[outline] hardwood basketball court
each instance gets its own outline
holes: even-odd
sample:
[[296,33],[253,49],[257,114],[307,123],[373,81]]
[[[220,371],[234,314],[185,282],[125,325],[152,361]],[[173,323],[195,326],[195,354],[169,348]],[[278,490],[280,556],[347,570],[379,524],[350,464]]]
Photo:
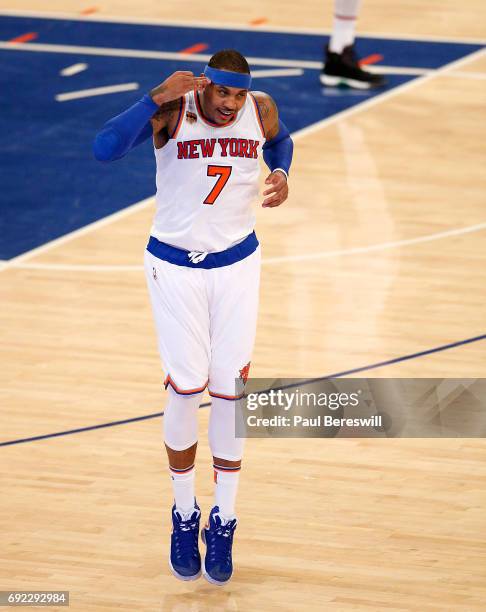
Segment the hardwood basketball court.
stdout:
[[[243,463],[234,554],[235,572],[230,584],[220,589],[201,581],[185,584],[174,579],[167,566],[171,494],[161,436],[161,417],[135,419],[162,412],[165,399],[151,313],[141,265],[154,203],[150,199],[0,264],[1,326],[0,443],[39,438],[1,447],[0,590],[70,590],[70,610],[156,612],[311,610],[480,611],[486,606],[485,443],[479,439],[248,440]],[[317,377],[363,368],[362,377],[486,377],[486,348],[484,319],[486,254],[484,250],[486,54],[481,50],[297,132],[289,200],[279,209],[257,209],[257,230],[263,252],[261,307],[251,375],[259,377]],[[333,3],[248,2],[242,6],[190,3],[140,1],[135,5],[109,0],[93,7],[70,0],[63,3],[10,0],[8,9],[15,13],[48,11],[89,19],[220,24],[266,29],[329,30]],[[479,43],[485,37],[486,7],[480,2],[401,2],[391,7],[381,0],[365,0],[357,31],[393,38],[457,40]],[[212,475],[206,435],[208,408],[201,409],[197,475],[198,502],[206,515],[212,501]],[[88,430],[54,437],[55,433],[84,428]],[[125,424],[89,428],[125,420]]]

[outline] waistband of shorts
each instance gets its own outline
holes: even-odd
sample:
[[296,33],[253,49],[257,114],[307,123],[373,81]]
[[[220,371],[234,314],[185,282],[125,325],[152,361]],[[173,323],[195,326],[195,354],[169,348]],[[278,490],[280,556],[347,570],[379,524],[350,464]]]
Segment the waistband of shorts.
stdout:
[[189,251],[175,247],[159,241],[151,235],[146,249],[153,255],[159,259],[163,260],[175,265],[193,268],[205,269],[209,269],[227,266],[235,263],[244,259],[253,253],[257,248],[259,243],[254,231],[241,242],[223,251],[211,253],[196,251]]

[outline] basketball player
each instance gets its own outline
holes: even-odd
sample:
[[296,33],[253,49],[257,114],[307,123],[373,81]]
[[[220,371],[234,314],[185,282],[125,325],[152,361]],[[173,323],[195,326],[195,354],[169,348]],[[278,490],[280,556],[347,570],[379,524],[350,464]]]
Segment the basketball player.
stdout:
[[361,0],[334,0],[334,16],[333,29],[329,43],[325,50],[325,56],[324,65],[320,75],[321,84],[328,86],[335,86],[344,85],[359,89],[368,89],[382,86],[386,83],[383,76],[366,71],[361,68],[354,49],[355,27]]
[[[169,564],[175,576],[183,580],[195,580],[202,573],[209,582],[219,585],[226,583],[232,575],[232,542],[237,523],[235,504],[244,440],[235,438],[235,379],[247,380],[256,328],[260,265],[260,249],[254,230],[255,219],[250,205],[258,195],[259,155],[263,157],[271,172],[266,179],[263,206],[271,208],[281,205],[288,196],[287,179],[292,157],[293,143],[272,99],[262,92],[250,92],[251,78],[248,63],[236,50],[223,50],[213,56],[200,77],[184,71],[174,73],[128,110],[107,122],[95,139],[94,154],[99,161],[111,161],[121,157],[134,147],[153,135],[157,170],[156,212],[145,256],[145,268],[169,397],[164,416],[164,435],[174,496],[172,515],[173,526]],[[212,397],[208,436],[213,458],[216,500],[201,535],[207,549],[202,564],[198,546],[200,511],[194,492],[195,461],[197,442],[197,411],[206,387]]]

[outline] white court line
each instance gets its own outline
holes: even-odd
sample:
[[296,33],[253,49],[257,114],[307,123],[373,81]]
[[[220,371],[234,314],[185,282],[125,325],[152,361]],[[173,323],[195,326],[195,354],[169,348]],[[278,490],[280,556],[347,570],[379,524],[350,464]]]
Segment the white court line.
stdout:
[[458,228],[415,238],[398,241],[381,243],[379,244],[332,251],[327,251],[301,255],[293,255],[276,257],[262,260],[262,264],[270,264],[292,262],[296,262],[359,254],[364,254],[392,249],[434,241],[454,236],[458,236],[479,231],[486,229],[486,222],[462,228]]
[[82,63],[78,63],[67,67],[61,70],[60,73],[61,76],[67,76],[67,77],[75,75],[81,72],[86,70],[88,68],[88,64]]
[[[212,56],[208,54],[185,54],[177,52],[170,52],[119,48],[99,47],[65,45],[34,43],[17,43],[13,44],[6,41],[0,41],[0,49],[11,51],[42,52],[59,53],[81,55],[88,55],[118,57],[160,60],[179,60],[187,62],[191,61],[207,63]],[[245,57],[251,65],[272,66],[318,69],[322,68],[322,62],[293,60],[272,59],[253,57]]]
[[279,77],[302,76],[304,72],[302,69],[280,69],[276,70],[261,70],[251,71],[252,78]]
[[133,82],[130,83],[92,88],[59,94],[55,96],[56,101],[61,102],[78,99],[103,95],[122,92],[131,91],[139,89],[139,83]]
[[86,272],[106,272],[111,273],[120,271],[127,272],[139,272],[143,270],[143,265],[100,265],[94,264],[90,265],[72,264],[64,264],[20,263],[11,266],[16,269],[32,270],[53,271]]
[[[207,63],[212,56],[209,54],[188,54],[177,52],[171,52],[120,48],[100,47],[31,43],[11,43],[7,41],[0,41],[0,49],[11,51],[42,52],[115,57],[137,58],[142,59],[188,61]],[[284,68],[322,69],[322,62],[312,61],[263,58],[246,56],[247,61],[254,66],[269,66],[273,67],[280,66]]]
[[[210,60],[211,54],[185,54],[177,52],[171,52],[117,48],[64,45],[36,43],[17,43],[13,44],[7,41],[0,41],[0,49],[11,51],[17,51],[82,55],[160,60],[191,61],[205,63]],[[322,70],[322,61],[295,60],[275,58],[247,57],[248,62],[254,66],[266,66],[288,68]],[[400,67],[381,65],[368,65],[365,69],[378,74],[392,74],[418,76],[433,74],[447,66],[437,69],[428,69],[412,67]],[[485,78],[484,73],[472,73],[479,75],[475,78]],[[453,76],[469,75],[470,73],[458,73]],[[266,71],[251,71],[258,78],[258,72]],[[290,70],[288,76],[294,76]],[[482,49],[475,52],[481,54]]]
[[381,65],[374,64],[370,65],[366,65],[361,67],[368,71],[378,74],[392,74],[418,76],[435,72],[435,69],[431,69],[411,67],[400,67]]
[[[119,23],[139,25],[164,25],[200,29],[234,30],[252,32],[267,32],[297,34],[304,34],[330,36],[331,30],[323,28],[312,28],[293,26],[274,26],[267,24],[256,27],[248,24],[236,23],[203,22],[198,20],[194,22],[177,20],[142,18],[123,16],[104,16],[99,14],[82,16],[77,13],[47,11],[43,12],[26,10],[0,10],[0,16],[47,18],[62,20],[81,21],[109,23]],[[391,40],[402,40],[479,44],[486,44],[486,38],[451,37],[426,35],[369,32],[360,30],[359,36],[364,37]]]
[[[399,86],[388,92],[374,97],[351,108],[294,133],[292,135],[294,141],[323,128],[378,104],[402,92],[425,82],[476,59],[482,55],[486,50],[482,49],[444,66],[433,73],[425,75]],[[57,246],[105,225],[147,206],[151,203],[155,196],[151,197],[81,228],[20,255],[7,261],[6,265],[0,268],[0,272],[36,255],[43,253]]]
[[[364,254],[400,248],[408,246],[430,242],[450,237],[459,236],[479,231],[486,229],[486,222],[466,227],[454,229],[415,238],[346,249],[319,252],[301,255],[293,255],[262,259],[262,265],[268,265],[284,263],[293,263],[360,254]],[[37,270],[89,272],[139,272],[143,270],[143,265],[88,265],[66,264],[18,263],[13,267],[22,269]]]

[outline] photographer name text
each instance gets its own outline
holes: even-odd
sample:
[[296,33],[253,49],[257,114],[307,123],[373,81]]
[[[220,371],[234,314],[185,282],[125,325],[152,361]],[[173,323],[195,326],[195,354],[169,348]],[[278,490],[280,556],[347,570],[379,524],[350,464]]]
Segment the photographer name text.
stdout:
[[249,415],[246,419],[248,427],[298,427],[302,428],[327,427],[365,427],[382,428],[382,415],[377,415],[367,418],[339,418],[328,415],[319,415],[312,417],[305,417],[298,415],[289,416],[277,415],[267,418],[254,415]]

